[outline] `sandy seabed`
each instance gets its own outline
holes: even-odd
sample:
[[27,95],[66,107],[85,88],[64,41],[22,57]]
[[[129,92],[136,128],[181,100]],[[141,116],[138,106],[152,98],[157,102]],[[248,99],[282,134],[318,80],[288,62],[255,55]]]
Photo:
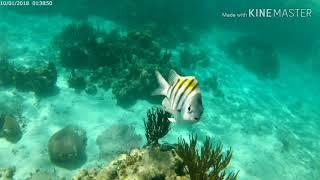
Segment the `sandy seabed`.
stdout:
[[[232,147],[233,151],[233,158],[231,164],[231,170],[240,170],[239,179],[320,179],[320,150],[320,116],[319,77],[290,62],[286,58],[281,59],[281,70],[280,77],[273,81],[257,79],[255,75],[250,73],[227,58],[223,51],[215,46],[215,42],[221,40],[225,34],[217,30],[210,35],[203,38],[202,45],[210,50],[211,67],[203,68],[198,68],[194,71],[185,70],[186,73],[196,75],[203,82],[212,75],[217,75],[219,79],[219,85],[224,94],[224,98],[216,97],[210,89],[203,89],[203,98],[205,112],[201,122],[188,129],[173,125],[172,129],[162,141],[175,143],[180,135],[188,139],[189,133],[197,133],[201,142],[207,135],[223,143],[225,148]],[[156,105],[143,101],[139,101],[134,105],[126,109],[118,106],[110,91],[106,92],[99,90],[97,95],[91,96],[84,93],[77,93],[68,87],[66,80],[68,74],[60,67],[57,85],[60,91],[57,95],[39,100],[31,93],[25,93],[19,92],[14,89],[0,89],[0,104],[20,103],[23,110],[22,114],[28,123],[22,138],[17,144],[8,143],[5,139],[0,139],[0,167],[16,166],[15,179],[23,179],[38,168],[50,171],[56,171],[58,176],[70,177],[78,170],[69,170],[57,167],[50,162],[47,152],[47,142],[52,134],[69,124],[75,124],[85,129],[88,137],[87,152],[88,160],[82,167],[91,167],[105,163],[99,156],[99,150],[95,139],[107,128],[116,123],[123,123],[133,125],[138,133],[144,137],[143,119],[148,108]],[[15,51],[13,59],[15,63],[26,65],[40,63],[32,54],[39,54],[51,51],[47,48],[55,34],[59,33],[64,26],[72,21],[61,16],[50,16],[52,17],[19,15],[12,13],[0,12],[0,28],[9,43],[9,50]],[[113,23],[92,16],[89,21],[108,31],[114,27]]]

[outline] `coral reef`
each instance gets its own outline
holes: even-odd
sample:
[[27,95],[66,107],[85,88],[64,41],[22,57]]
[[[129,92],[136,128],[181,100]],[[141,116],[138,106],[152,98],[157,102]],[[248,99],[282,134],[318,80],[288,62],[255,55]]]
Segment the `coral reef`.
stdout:
[[111,87],[112,81],[111,75],[112,71],[111,68],[107,67],[99,67],[99,68],[89,73],[88,76],[89,82],[96,85],[96,86],[105,90],[107,90]]
[[169,61],[171,57],[171,53],[167,51],[161,52],[161,48],[160,48],[158,43],[155,42],[150,34],[146,32],[131,32],[125,37],[123,47],[123,53],[121,59],[120,57],[119,65],[114,67],[114,76],[115,80],[111,85],[112,91],[116,99],[118,104],[123,106],[130,105],[138,99],[144,99],[151,100],[150,93],[157,87],[156,80],[154,74],[155,70],[160,70],[164,72],[168,72],[172,66]]
[[0,168],[0,179],[3,180],[11,180],[15,179],[13,177],[16,170],[16,168],[14,167],[10,167],[6,168]]
[[57,79],[57,72],[56,68],[54,64],[50,62],[48,64],[42,65],[39,67],[30,68],[20,67],[16,67],[12,64],[6,59],[0,59],[0,71],[4,74],[0,78],[0,85],[7,86],[15,86],[18,90],[25,91],[32,91],[39,96],[48,95],[54,92]]
[[[71,68],[88,68],[88,67],[92,68],[97,67],[98,61],[106,57],[101,57],[99,60],[99,55],[97,50],[99,50],[98,43],[99,36],[100,32],[87,23],[85,22],[83,23],[73,23],[65,27],[61,33],[55,37],[54,41],[54,45],[60,50],[60,60],[63,66]],[[103,50],[105,49],[100,49]]]
[[150,96],[151,92],[157,87],[156,80],[154,74],[155,70],[160,70],[166,73],[173,67],[170,62],[171,54],[169,51],[163,51],[149,32],[145,31],[133,31],[121,36],[118,31],[115,30],[108,33],[96,30],[90,24],[72,24],[66,27],[55,39],[55,45],[60,52],[60,60],[64,67],[81,71],[88,77],[88,82],[104,89],[112,88],[112,92],[117,101],[118,105],[125,106],[133,104],[138,98],[142,99],[153,100]]
[[0,70],[1,74],[0,79],[0,86],[7,86],[12,85],[13,79],[15,73],[14,69],[10,64],[6,56],[0,54]]
[[78,175],[73,176],[72,180],[101,180],[97,178],[98,173],[102,170],[102,167],[96,167],[92,169],[82,169],[76,174]]
[[3,114],[1,115],[0,116],[0,137],[4,137],[5,138],[9,141],[14,143],[18,142],[21,138],[22,137],[22,133],[21,128],[16,118],[13,117],[9,115]]
[[274,48],[273,48],[272,44],[266,42],[257,37],[253,36],[245,36],[239,38],[233,42],[229,44],[227,48],[227,52],[232,59],[237,63],[241,64],[248,70],[256,74],[260,78],[265,78],[274,79],[278,76],[280,69],[280,63]]
[[28,178],[25,179],[28,180],[63,180],[63,178],[59,178],[56,174],[55,171],[53,172],[46,171],[38,169],[35,172],[31,173],[30,174]]
[[170,128],[170,122],[167,118],[171,117],[170,113],[158,108],[154,109],[154,108],[150,110],[148,110],[147,115],[147,121],[146,119],[144,120],[145,132],[146,130],[145,135],[147,139],[147,145],[155,145],[159,144],[158,141],[159,139],[163,137],[169,132]]
[[[222,145],[220,144],[213,146],[207,136],[200,153],[196,150],[197,140],[197,136],[190,136],[190,145],[183,139],[179,137],[177,145],[165,144],[159,145],[157,141],[168,133],[170,124],[168,120],[169,114],[163,110],[153,108],[147,112],[148,121],[144,121],[148,143],[143,149],[133,149],[129,153],[121,155],[104,167],[99,166],[89,170],[85,169],[81,170],[78,174],[73,177],[73,180],[101,180],[108,179],[112,180],[125,179],[138,179],[145,180],[149,179],[174,180],[178,179],[183,180],[207,180],[237,179],[238,173],[226,173],[226,168],[231,160],[232,154],[231,149],[227,151],[226,156],[222,152]],[[113,146],[117,146],[111,139],[119,140],[123,138],[126,143],[134,141],[141,138],[132,132],[129,126],[125,125],[114,125],[105,131],[98,137],[97,142],[101,151],[112,152]],[[118,149],[124,150],[132,148],[131,144],[125,145],[121,143]]]
[[55,87],[57,79],[57,71],[55,66],[53,63],[49,62],[46,66],[35,68],[26,69],[24,68],[18,69],[15,73],[14,79],[16,88],[19,90],[24,91],[31,91],[35,92],[35,94],[40,96],[45,95],[51,94],[55,89]]
[[69,75],[68,84],[69,87],[74,89],[79,92],[83,90],[87,87],[87,83],[85,77],[79,74],[78,74],[74,71],[72,71],[70,77]]
[[119,157],[103,168],[91,170],[81,170],[79,174],[73,177],[74,180],[79,180],[83,179],[92,180],[106,180],[104,179],[115,180],[135,179],[144,180],[154,179],[165,180],[177,180],[175,179],[185,180],[190,179],[186,173],[184,169],[183,163],[181,159],[174,150],[162,151],[161,152],[160,147],[151,146],[140,150],[136,149],[132,150],[129,154],[124,154]]
[[96,142],[99,147],[100,151],[100,157],[104,158],[105,159],[109,159],[114,158],[115,155],[119,155],[120,154],[125,153],[135,148],[139,148],[141,144],[141,140],[142,140],[141,136],[136,134],[134,127],[124,124],[114,124],[108,128],[98,136]]
[[84,130],[78,127],[74,126],[68,126],[64,128],[53,134],[49,140],[48,145],[48,149],[50,160],[57,165],[58,165],[65,168],[72,169],[82,165],[86,160],[86,153],[85,151],[87,139],[86,134]]
[[225,170],[229,163],[231,159],[232,155],[231,149],[227,151],[225,157],[222,153],[222,146],[223,145],[219,144],[213,147],[210,141],[210,137],[206,137],[204,144],[201,148],[201,153],[199,153],[196,146],[197,144],[197,136],[190,136],[190,141],[189,145],[183,138],[178,138],[178,144],[176,149],[177,153],[182,159],[184,163],[187,167],[191,178],[196,180],[199,179],[204,180],[211,179],[209,180],[232,179],[237,179],[238,172],[236,173],[231,172],[227,176]]

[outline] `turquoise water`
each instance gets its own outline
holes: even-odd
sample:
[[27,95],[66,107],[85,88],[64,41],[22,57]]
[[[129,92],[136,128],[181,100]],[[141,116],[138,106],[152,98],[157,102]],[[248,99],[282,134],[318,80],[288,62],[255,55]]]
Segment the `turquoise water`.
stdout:
[[[239,171],[238,179],[320,179],[319,149],[320,110],[320,61],[320,37],[317,31],[319,27],[319,3],[311,1],[302,5],[288,1],[239,5],[219,2],[167,1],[159,2],[137,1],[109,2],[97,1],[89,5],[84,1],[69,3],[57,1],[50,7],[0,7],[0,58],[8,60],[9,64],[18,72],[25,72],[46,67],[49,61],[54,65],[57,77],[47,76],[50,72],[23,74],[7,74],[9,67],[0,64],[0,112],[17,118],[23,135],[15,143],[4,137],[0,137],[0,168],[16,166],[15,179],[24,179],[38,169],[53,172],[57,175],[69,179],[82,168],[90,168],[103,164],[107,164],[110,160],[132,148],[141,147],[146,143],[143,120],[146,116],[147,110],[155,106],[160,107],[162,98],[150,97],[151,91],[158,86],[153,72],[158,69],[166,78],[171,67],[184,76],[193,75],[198,79],[202,93],[204,113],[200,121],[190,127],[183,127],[178,124],[172,124],[171,131],[159,142],[176,143],[179,137],[188,138],[190,133],[197,133],[201,143],[208,136],[223,144],[225,149],[231,147],[234,153],[228,170]],[[56,165],[50,161],[47,144],[51,136],[68,125],[77,125],[86,132],[86,160],[73,168],[67,168]],[[248,8],[294,8],[311,8],[314,16],[307,18],[237,18],[231,19],[220,17],[223,12],[246,12]],[[67,32],[66,27],[71,27],[71,32],[63,37],[63,32]],[[122,132],[120,127],[129,128],[128,132]],[[83,31],[76,29],[85,23]]]

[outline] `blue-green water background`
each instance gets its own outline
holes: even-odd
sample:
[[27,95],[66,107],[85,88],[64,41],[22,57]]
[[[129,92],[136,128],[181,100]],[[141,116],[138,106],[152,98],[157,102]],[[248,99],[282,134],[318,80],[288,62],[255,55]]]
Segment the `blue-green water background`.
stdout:
[[[102,29],[109,30],[117,26],[124,32],[131,28],[143,27],[143,24],[152,22],[160,24],[160,33],[171,26],[190,28],[197,38],[191,41],[180,43],[175,47],[168,47],[173,53],[172,62],[179,64],[179,49],[186,47],[205,49],[211,59],[206,66],[197,65],[178,69],[185,75],[194,75],[203,83],[213,76],[217,76],[220,90],[224,93],[224,98],[216,97],[210,87],[202,88],[205,113],[201,121],[189,129],[173,125],[172,129],[162,142],[176,143],[178,136],[188,137],[190,132],[197,133],[201,142],[206,135],[233,149],[233,155],[230,170],[240,170],[239,179],[320,179],[319,151],[320,113],[320,78],[320,38],[319,34],[320,24],[320,4],[315,1],[300,2],[292,1],[245,2],[191,1],[171,1],[165,5],[159,1],[114,1],[106,2],[97,0],[92,2],[82,1],[67,2],[55,1],[53,7],[35,7],[31,8],[17,7],[0,7],[0,48],[8,50],[14,63],[26,66],[33,66],[46,61],[58,61],[50,45],[52,38],[62,30],[68,23],[86,20]],[[67,85],[66,80],[69,72],[64,68],[58,67],[58,78],[57,85],[60,90],[58,94],[39,101],[33,93],[20,92],[12,88],[0,88],[0,104],[5,105],[19,101],[24,109],[22,113],[29,123],[21,140],[15,145],[0,138],[0,167],[17,166],[16,179],[22,179],[37,168],[41,168],[51,171],[54,167],[59,175],[69,177],[76,172],[57,167],[50,162],[45,151],[48,139],[53,133],[68,124],[76,124],[87,130],[88,142],[87,150],[88,160],[82,167],[92,167],[102,162],[96,142],[96,137],[113,124],[120,123],[133,125],[137,133],[144,137],[143,119],[147,110],[155,104],[141,99],[129,107],[119,107],[110,91],[99,91],[95,97],[82,93],[77,93]],[[253,34],[272,44],[280,59],[280,71],[276,79],[262,79],[230,59],[224,45],[242,35]],[[222,12],[243,12],[250,8],[312,8],[312,18],[282,18],[228,19],[221,16]]]

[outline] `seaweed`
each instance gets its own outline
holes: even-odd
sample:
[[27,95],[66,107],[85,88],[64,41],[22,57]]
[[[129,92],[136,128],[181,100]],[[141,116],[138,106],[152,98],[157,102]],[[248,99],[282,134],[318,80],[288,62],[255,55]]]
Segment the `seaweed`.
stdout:
[[147,120],[144,119],[145,133],[145,135],[147,139],[147,145],[157,145],[159,144],[158,140],[161,138],[162,138],[169,132],[170,128],[170,121],[167,119],[171,116],[170,113],[158,108],[153,108],[147,111]]
[[223,146],[220,144],[213,146],[211,142],[209,137],[207,136],[203,146],[201,148],[201,153],[196,149],[197,143],[197,136],[192,135],[189,137],[190,141],[189,145],[183,138],[178,138],[178,144],[176,149],[177,153],[183,160],[188,169],[188,173],[189,173],[192,180],[220,180],[225,179],[230,180],[237,179],[238,173],[232,173],[227,174],[225,170],[229,163],[232,157],[232,153],[231,148],[227,151],[225,156],[223,155],[222,150]]

